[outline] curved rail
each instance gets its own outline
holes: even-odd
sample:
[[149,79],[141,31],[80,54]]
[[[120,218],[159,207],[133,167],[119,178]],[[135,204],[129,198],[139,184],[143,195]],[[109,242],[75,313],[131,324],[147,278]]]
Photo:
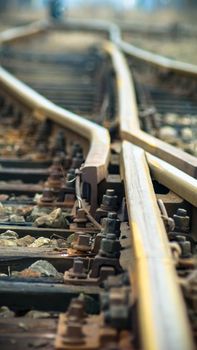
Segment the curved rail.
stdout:
[[174,71],[175,72],[184,75],[196,76],[197,74],[197,66],[192,64],[186,63],[168,58],[157,54],[155,54],[149,51],[141,49],[122,40],[116,42],[119,47],[124,53],[135,57],[147,63],[158,66],[158,67]]
[[173,166],[162,160],[148,153],[146,153],[147,160],[152,174],[155,179],[160,183],[169,188],[174,192],[187,201],[196,207],[197,207],[197,180],[186,174],[181,171]]
[[[112,44],[108,44],[108,47],[106,48],[111,54],[113,61],[114,67],[116,67],[119,74],[117,81],[118,81],[118,85],[122,91],[119,95],[120,98],[119,103],[120,109],[119,113],[120,121],[120,133],[122,138],[131,142],[141,147],[146,151],[158,157],[176,167],[191,176],[197,178],[197,158],[190,155],[179,149],[160,140],[155,137],[148,134],[140,129],[136,99],[134,86],[129,68],[128,69],[127,63],[124,57]],[[118,67],[120,67],[118,71]]]
[[68,19],[66,22],[55,23],[51,21],[37,21],[25,26],[17,27],[6,30],[0,33],[0,44],[2,44],[26,38],[26,37],[35,35],[51,29],[66,30],[73,30],[92,31],[106,34],[111,41],[116,42],[120,41],[121,36],[121,32],[118,26],[112,22],[101,20],[94,20],[89,19],[85,20],[77,19]]
[[91,203],[95,203],[95,199],[97,198],[97,184],[101,182],[106,177],[109,158],[110,146],[110,138],[107,130],[89,121],[84,119],[77,115],[59,107],[46,99],[11,75],[2,68],[0,68],[0,85],[4,87],[8,92],[18,100],[21,101],[31,109],[33,113],[45,116],[64,126],[68,129],[77,133],[82,136],[90,142],[89,152],[82,170],[83,181],[89,183],[91,186]]
[[22,26],[12,28],[1,32],[0,35],[0,44],[7,43],[13,41],[20,40],[29,36],[40,34],[42,32],[43,32],[48,29],[49,25],[47,21],[37,21],[30,24]]
[[181,74],[185,74],[195,76],[197,75],[197,66],[192,64],[186,63],[168,58],[137,47],[126,42],[122,40],[122,36],[120,27],[112,22],[104,20],[78,19],[68,19],[67,21],[59,23],[55,23],[50,21],[39,21],[23,26],[10,29],[3,31],[0,35],[0,43],[6,43],[6,42],[19,39],[24,38],[30,35],[38,34],[48,29],[52,29],[56,28],[61,29],[83,30],[85,31],[89,30],[97,32],[101,32],[106,33],[111,41],[118,45],[121,50],[126,54],[131,55],[140,59],[144,61],[165,69],[173,70]]

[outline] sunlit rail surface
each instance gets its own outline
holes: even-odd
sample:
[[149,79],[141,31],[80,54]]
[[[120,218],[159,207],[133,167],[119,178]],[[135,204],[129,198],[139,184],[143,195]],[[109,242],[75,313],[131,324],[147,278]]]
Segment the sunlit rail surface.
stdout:
[[[191,131],[195,132],[195,100],[196,72],[194,67],[159,58],[137,50],[122,40],[119,28],[112,23],[97,21],[70,21],[57,25],[41,22],[8,31],[1,34],[0,103],[1,138],[0,149],[0,232],[0,341],[1,349],[28,349],[34,347],[46,349],[162,349],[193,349],[196,338],[196,272],[197,162],[192,141],[184,139],[190,121],[194,120]],[[182,137],[181,144],[160,137],[165,127]],[[176,120],[182,114],[181,125],[168,125],[166,118]],[[183,88],[192,80],[191,94]],[[187,112],[183,101],[187,99]]]

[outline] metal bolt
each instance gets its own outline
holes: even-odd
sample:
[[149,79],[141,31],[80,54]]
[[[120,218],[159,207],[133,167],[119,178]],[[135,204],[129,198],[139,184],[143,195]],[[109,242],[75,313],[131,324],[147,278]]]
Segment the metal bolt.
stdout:
[[82,328],[80,323],[70,322],[67,325],[66,333],[64,337],[63,338],[63,342],[69,344],[83,344],[85,340],[84,339],[85,336],[84,335],[82,331]]
[[79,208],[78,210],[77,208],[76,218],[72,221],[78,225],[76,226],[80,228],[83,227],[83,229],[86,225],[87,221],[87,217],[85,212],[84,209]]
[[173,217],[175,224],[175,230],[177,231],[184,232],[188,232],[189,230],[190,221],[190,217],[187,214],[187,210],[180,208],[179,208],[176,213],[176,214],[173,215]]
[[182,257],[186,257],[185,258],[190,256],[191,254],[191,242],[186,239],[186,237],[179,235],[181,236],[176,236],[176,238],[181,248]]
[[64,131],[60,130],[59,130],[56,137],[53,149],[54,153],[55,154],[59,152],[65,152],[66,146],[65,136]]
[[90,236],[87,234],[79,233],[78,237],[77,242],[73,244],[73,248],[83,252],[85,252],[89,251],[91,247],[90,246]]
[[118,218],[117,213],[113,212],[109,212],[107,218],[104,218],[102,222],[102,232],[104,235],[108,233],[114,233],[118,239],[120,236],[120,220]]
[[102,209],[108,211],[112,211],[116,209],[117,209],[117,196],[115,195],[115,191],[112,189],[107,189],[105,194],[103,195],[101,207]]
[[72,168],[76,169],[79,168],[80,168],[80,167],[83,162],[84,158],[83,159],[83,154],[81,153],[77,153],[73,159],[72,164]]
[[51,122],[48,120],[45,121],[40,125],[37,133],[36,142],[39,143],[43,143],[43,142],[48,135],[49,135],[50,131]]
[[41,203],[42,202],[50,203],[53,202],[54,198],[53,193],[51,190],[52,189],[46,188],[45,188],[42,195],[41,199]]
[[118,258],[120,255],[120,248],[121,248],[119,240],[116,239],[116,235],[111,233],[108,233],[106,236],[106,238],[104,238],[101,240],[101,244],[99,252],[100,257],[101,256],[105,256],[111,258]]
[[67,312],[67,316],[69,319],[69,321],[73,321],[77,322],[84,321],[85,315],[86,317],[85,310],[85,305],[84,300],[78,299],[72,299],[72,300]]
[[87,277],[85,276],[87,276],[85,271],[84,266],[83,260],[79,259],[80,258],[75,258],[73,262],[73,266],[72,269],[70,269],[68,274],[70,278],[78,278],[83,279]]
[[72,148],[72,158],[74,158],[75,157],[77,153],[82,153],[83,152],[82,149],[81,145],[77,143],[75,143]]
[[62,183],[62,173],[56,170],[53,170],[48,179],[48,183],[50,187],[57,188],[59,189],[61,187]]

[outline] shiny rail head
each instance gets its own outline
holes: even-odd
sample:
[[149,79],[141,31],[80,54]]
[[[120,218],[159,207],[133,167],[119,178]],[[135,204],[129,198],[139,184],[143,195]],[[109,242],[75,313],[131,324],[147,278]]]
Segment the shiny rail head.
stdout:
[[187,75],[195,77],[197,77],[197,66],[189,63],[185,63],[177,60],[170,59],[168,58],[151,52],[137,47],[121,40],[120,41],[116,43],[122,51],[127,55],[133,57],[134,57],[144,62],[160,68],[168,69],[170,71],[175,72],[181,75]]
[[66,31],[70,30],[75,31],[79,31],[99,33],[106,35],[108,39],[109,39],[113,42],[117,42],[121,39],[121,34],[120,30],[118,26],[112,22],[103,20],[81,19],[67,19],[66,21],[56,22],[48,20],[37,21],[26,25],[6,30],[0,33],[0,44],[6,43],[22,39],[24,39],[29,36],[38,35],[46,31],[55,30],[61,30]]
[[178,285],[173,261],[169,249],[168,241],[164,226],[159,213],[156,199],[144,151],[138,147],[128,142],[124,141],[122,147],[122,168],[125,184],[125,189],[127,200],[127,205],[132,238],[135,258],[135,278],[137,282],[139,310],[139,321],[141,332],[143,348],[149,350],[166,349],[166,348],[174,350],[177,346],[181,349],[193,349],[193,343],[182,295]]
[[119,112],[120,134],[122,139],[127,140],[141,147],[146,151],[177,167],[184,172],[197,179],[197,158],[155,137],[148,134],[140,129],[140,125],[137,106],[136,95],[132,76],[124,56],[111,42],[106,48],[112,58],[115,71],[117,75],[117,88],[119,92],[119,107],[118,114]]
[[194,206],[197,207],[197,180],[166,162],[148,153],[146,153],[147,160],[152,174],[157,181],[167,187]]
[[82,172],[85,181],[89,182],[92,178],[92,172],[94,172],[94,179],[92,183],[94,187],[106,177],[109,159],[110,145],[110,138],[107,130],[106,129],[91,122],[75,114],[61,108],[55,105],[15,78],[1,67],[0,70],[0,84],[3,89],[17,100],[22,103],[32,111],[32,114],[44,116],[58,123],[67,129],[80,135],[86,139],[89,143],[89,151]]

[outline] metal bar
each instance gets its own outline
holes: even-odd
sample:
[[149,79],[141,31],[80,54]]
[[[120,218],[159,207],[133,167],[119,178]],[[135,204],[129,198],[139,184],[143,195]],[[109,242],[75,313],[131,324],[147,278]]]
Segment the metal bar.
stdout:
[[197,207],[197,180],[186,174],[181,171],[168,163],[148,153],[146,153],[147,160],[153,176],[157,181],[170,189],[196,207]]
[[90,142],[89,152],[82,170],[83,181],[89,183],[92,188],[92,199],[92,204],[97,196],[97,184],[101,182],[105,178],[106,178],[109,159],[110,145],[110,139],[108,131],[104,128],[93,123],[69,111],[57,106],[53,103],[43,97],[7,72],[7,71],[0,67],[0,84],[13,96],[18,100],[22,102],[27,106],[32,109],[33,113],[45,116],[65,127],[70,130],[78,133]]
[[197,158],[188,154],[183,151],[140,130],[135,90],[130,70],[124,57],[118,49],[112,44],[108,44],[105,48],[110,54],[112,58],[114,66],[116,69],[117,81],[119,92],[119,109],[120,131],[121,137],[141,147],[146,151],[164,160],[177,167],[189,175],[197,178]]
[[121,40],[116,42],[119,48],[126,54],[138,58],[143,61],[150,64],[158,66],[158,67],[166,69],[175,71],[177,73],[184,75],[197,76],[197,66],[189,63],[186,63],[168,58],[151,52],[146,50],[144,50]]
[[136,283],[139,307],[139,319],[143,349],[152,350],[156,350],[193,349],[192,338],[190,333],[189,324],[183,299],[181,292],[178,286],[175,270],[169,248],[168,240],[159,211],[156,200],[145,156],[144,151],[128,142],[123,141],[122,162],[124,176],[127,201],[127,205],[130,222],[135,261],[135,274],[134,279]]

